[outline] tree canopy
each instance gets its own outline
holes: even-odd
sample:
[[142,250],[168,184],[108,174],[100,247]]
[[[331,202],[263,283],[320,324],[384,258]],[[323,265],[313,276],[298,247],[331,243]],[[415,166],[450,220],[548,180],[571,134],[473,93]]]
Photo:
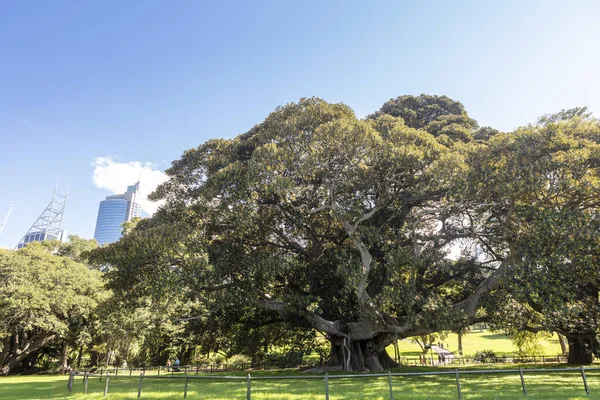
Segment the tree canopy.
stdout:
[[55,339],[64,337],[69,333],[70,325],[75,319],[87,318],[95,309],[105,295],[100,272],[91,270],[85,265],[68,258],[50,253],[45,246],[39,243],[32,243],[17,251],[0,250],[0,279],[3,283],[0,287],[0,340],[2,344],[0,355],[0,374],[6,374],[14,367],[18,365],[30,354],[35,352]]
[[[322,332],[331,342],[330,362],[347,370],[380,370],[394,365],[384,348],[399,338],[450,329],[458,331],[477,321],[491,321],[503,327],[561,332],[570,337],[595,334],[598,328],[590,315],[597,312],[596,220],[598,213],[598,123],[583,109],[545,116],[538,123],[503,134],[490,127],[480,128],[460,103],[443,96],[399,96],[365,119],[357,118],[348,106],[310,97],[278,108],[261,123],[233,139],[214,139],[189,150],[166,171],[169,178],[151,197],[167,202],[151,219],[140,221],[121,241],[93,252],[95,262],[107,266],[111,289],[133,305],[146,304],[158,318],[180,321],[190,333],[200,334],[202,329],[232,335],[272,324]],[[572,226],[586,227],[573,236],[569,233]],[[589,339],[582,353],[589,354],[593,344]]]

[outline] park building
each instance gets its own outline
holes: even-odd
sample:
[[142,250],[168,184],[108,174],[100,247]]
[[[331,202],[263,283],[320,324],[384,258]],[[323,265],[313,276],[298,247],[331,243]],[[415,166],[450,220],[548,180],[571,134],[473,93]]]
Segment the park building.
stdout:
[[107,196],[105,200],[101,201],[99,207],[94,237],[100,245],[116,242],[122,237],[122,224],[136,217],[141,217],[142,213],[141,209],[137,201],[137,197],[139,189],[139,181],[135,184],[127,187],[127,191],[123,194]]

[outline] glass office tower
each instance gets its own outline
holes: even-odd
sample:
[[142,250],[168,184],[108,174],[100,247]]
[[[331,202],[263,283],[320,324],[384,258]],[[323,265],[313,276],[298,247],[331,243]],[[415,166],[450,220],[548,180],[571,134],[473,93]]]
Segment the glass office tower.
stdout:
[[107,196],[106,199],[100,202],[94,237],[98,242],[101,245],[118,241],[122,234],[122,228],[121,224],[135,217],[141,217],[141,209],[136,202],[136,199],[139,188],[139,182],[134,185],[128,186],[127,191],[123,194],[119,195]]

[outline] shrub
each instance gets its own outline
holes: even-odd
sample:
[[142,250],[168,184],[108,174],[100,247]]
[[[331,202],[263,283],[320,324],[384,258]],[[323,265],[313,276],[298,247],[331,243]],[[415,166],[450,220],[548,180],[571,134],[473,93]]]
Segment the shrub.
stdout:
[[235,369],[240,369],[251,366],[251,358],[245,355],[240,354],[236,354],[231,357],[227,360],[228,367]]
[[497,356],[493,350],[487,349],[488,350],[477,351],[475,354],[474,359],[476,362],[487,363],[491,363],[497,361],[498,357]]

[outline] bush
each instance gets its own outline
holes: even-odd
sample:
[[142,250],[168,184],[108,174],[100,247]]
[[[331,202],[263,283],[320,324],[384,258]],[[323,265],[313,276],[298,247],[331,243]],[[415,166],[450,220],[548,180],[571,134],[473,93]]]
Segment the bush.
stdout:
[[228,367],[229,367],[233,369],[240,369],[249,367],[251,364],[251,358],[245,355],[240,354],[236,354],[231,357],[227,360]]
[[290,368],[299,367],[302,363],[303,358],[306,352],[306,351],[302,349],[295,348],[290,350],[284,354],[278,357],[278,364],[279,368]]
[[494,351],[489,349],[487,350],[478,351],[475,353],[474,360],[477,362],[486,363],[490,363],[495,362],[499,359],[498,358]]

